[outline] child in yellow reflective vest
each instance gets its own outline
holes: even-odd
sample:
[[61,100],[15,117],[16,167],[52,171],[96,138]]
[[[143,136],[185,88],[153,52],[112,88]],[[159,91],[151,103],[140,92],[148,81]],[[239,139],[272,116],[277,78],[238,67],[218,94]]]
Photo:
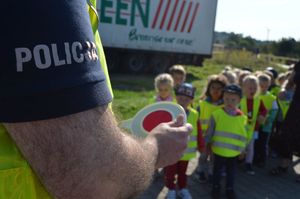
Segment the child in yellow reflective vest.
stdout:
[[[208,126],[208,122],[210,117],[213,112],[223,107],[223,89],[227,84],[227,80],[225,76],[221,75],[213,75],[208,78],[208,84],[204,96],[202,96],[198,103],[197,110],[199,114],[201,133],[202,137],[204,137]],[[200,151],[201,153],[199,158],[196,178],[201,183],[205,183],[207,180],[206,173],[208,176],[208,181],[211,185],[212,179],[212,166],[213,168],[212,158],[210,155],[210,151],[204,148]]]
[[177,174],[178,195],[184,199],[192,199],[191,195],[186,187],[187,185],[187,177],[186,173],[188,165],[189,160],[196,157],[197,145],[197,140],[198,128],[197,130],[198,115],[197,111],[191,108],[190,107],[194,97],[195,89],[191,84],[185,83],[177,88],[175,92],[176,96],[177,103],[185,109],[187,117],[187,122],[193,126],[193,130],[191,134],[188,142],[188,146],[182,158],[178,162],[173,165],[170,165],[164,168],[165,178],[165,185],[169,190],[167,195],[167,199],[171,199],[176,198],[176,189],[177,187],[175,178]]
[[279,94],[280,90],[281,89],[279,85],[276,84],[276,80],[278,76],[278,72],[273,68],[272,67],[268,67],[265,69],[265,73],[269,75],[271,79],[271,84],[268,89],[272,95],[277,96]]
[[266,119],[266,121],[260,126],[258,139],[255,142],[255,146],[254,163],[259,167],[264,167],[267,155],[270,136],[273,128],[272,127],[278,111],[278,106],[276,101],[276,97],[269,92],[268,89],[271,83],[271,78],[266,74],[263,73],[258,75],[258,76],[260,91],[259,97],[263,102],[268,112]]
[[287,79],[282,86],[282,88],[279,94],[278,95],[278,99],[279,109],[278,120],[279,122],[283,122],[286,116],[286,114],[289,108],[290,102],[291,102],[295,91],[295,87],[296,87],[294,82],[293,79],[294,74],[291,72],[290,71],[287,75]]
[[220,199],[220,183],[222,175],[223,169],[226,168],[226,194],[228,199],[232,199],[236,198],[234,190],[234,178],[236,167],[236,163],[239,156],[244,151],[246,146],[249,141],[248,134],[246,130],[247,118],[237,107],[240,102],[242,94],[242,90],[239,86],[231,84],[224,88],[224,108],[217,110],[212,113],[210,120],[208,129],[205,138],[206,141],[211,148],[214,157],[212,199]]
[[257,77],[253,75],[249,75],[244,78],[242,88],[244,96],[241,100],[240,105],[240,107],[242,111],[247,117],[248,118],[247,127],[248,136],[249,136],[251,140],[246,149],[246,158],[245,160],[246,164],[246,168],[247,174],[251,175],[255,175],[255,173],[252,167],[253,160],[254,156],[254,144],[255,140],[259,137],[258,130],[259,130],[259,126],[264,123],[265,119],[265,117],[267,114],[267,110],[264,105],[264,104],[261,99],[257,96],[256,96],[258,89],[259,86]]

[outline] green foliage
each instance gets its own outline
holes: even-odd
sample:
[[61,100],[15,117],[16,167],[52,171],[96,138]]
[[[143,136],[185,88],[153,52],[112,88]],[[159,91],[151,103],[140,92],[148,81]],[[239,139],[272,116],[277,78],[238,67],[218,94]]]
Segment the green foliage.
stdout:
[[[113,106],[113,110],[119,121],[120,120],[129,119],[135,115],[140,109],[149,104],[155,95],[154,86],[154,76],[144,75],[125,75],[111,74],[111,80],[113,88],[114,95]],[[191,83],[197,88],[196,95],[195,99],[199,99],[200,94],[201,94],[204,87],[206,85],[207,77],[212,74],[220,73],[223,69],[225,65],[215,65],[205,62],[203,67],[187,66],[185,67],[187,72],[187,77],[186,81]]]
[[297,45],[300,46],[300,42],[297,42],[295,39],[291,38],[283,38],[278,42],[274,42],[273,41],[271,49],[274,51],[272,53],[279,56],[295,57],[299,57],[300,53],[297,48]]
[[[127,75],[111,74],[111,80],[114,94],[113,109],[115,114],[119,120],[129,119],[135,115],[140,109],[149,104],[155,95],[154,86],[154,75]],[[262,56],[259,58],[254,54],[248,51],[244,51],[233,50],[231,51],[226,51],[222,53],[215,54],[212,59],[208,59],[203,63],[203,67],[189,66],[185,66],[187,73],[186,82],[192,83],[197,88],[195,100],[199,99],[199,96],[202,95],[205,86],[206,86],[208,77],[213,74],[219,74],[223,70],[226,65],[231,65],[234,67],[241,68],[246,66],[251,68],[254,70],[264,70],[268,66],[272,66],[280,72],[285,70],[275,65],[270,65],[268,61],[267,62],[268,57]]]
[[270,64],[267,58],[258,57],[257,55],[249,51],[243,50],[225,50],[227,51],[217,53],[212,56],[214,57],[206,62],[210,63],[211,65],[215,64],[222,65],[220,64],[231,65],[234,67],[241,68],[247,67],[252,69],[253,71],[258,70],[262,70],[267,67],[269,66],[278,67],[274,64]]
[[113,89],[114,95],[113,106],[113,110],[119,120],[129,119],[130,118],[134,116],[137,111],[141,109],[148,104],[149,104],[150,99],[154,96],[154,92],[152,91],[143,91],[125,90]]
[[136,76],[138,75],[127,75],[111,74],[111,81],[113,89],[114,94],[113,107],[114,112],[120,121],[122,120],[130,118],[139,110],[149,103],[150,99],[154,96],[154,92],[153,83],[154,76],[142,75]]
[[232,32],[231,33],[221,32],[216,32],[215,35],[215,43],[224,44],[226,49],[235,50],[243,50],[243,49],[248,51],[257,52],[258,47],[260,43],[260,41],[256,40],[253,38],[249,36],[245,37],[241,34],[236,34]]
[[300,58],[300,43],[299,39],[297,42],[294,38],[282,38],[281,40],[277,41],[263,41],[257,40],[249,36],[245,37],[241,34],[236,34],[232,32],[231,33],[221,32],[216,32],[215,35],[215,42],[220,44],[224,44],[226,49],[233,50],[242,50],[242,49],[253,52],[257,54],[258,52],[263,53],[295,58]]

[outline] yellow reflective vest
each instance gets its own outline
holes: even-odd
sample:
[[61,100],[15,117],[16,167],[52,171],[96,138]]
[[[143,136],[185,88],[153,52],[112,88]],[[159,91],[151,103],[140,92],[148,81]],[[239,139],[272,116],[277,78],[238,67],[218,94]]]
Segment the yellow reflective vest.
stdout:
[[186,150],[185,151],[184,156],[180,159],[186,161],[187,161],[195,157],[196,157],[197,145],[197,136],[198,132],[197,129],[198,113],[197,111],[191,108],[189,108],[189,116],[188,114],[187,122],[191,124],[193,126],[193,130],[189,137],[188,146]]
[[[15,144],[8,134],[4,126],[0,123],[0,199],[50,199],[52,198],[42,185],[37,177],[26,160],[25,160]],[[107,69],[105,57],[103,49],[98,31],[98,18],[96,10],[96,0],[90,0],[91,5],[88,5],[88,11],[90,15],[91,22],[95,37],[96,44],[101,63],[102,68],[106,76],[107,84],[111,91],[112,91]]]
[[276,99],[276,96],[275,96],[269,92],[265,93],[267,94],[263,94],[259,95],[260,99],[263,101],[264,105],[269,112],[272,108],[273,104],[273,103]]
[[22,155],[8,134],[4,126],[1,123],[0,128],[0,199],[46,199],[51,198],[41,184],[27,162]]
[[286,119],[285,118],[291,103],[291,101],[286,100],[282,100],[278,99],[279,108],[280,108],[282,115],[282,120]]
[[239,155],[245,148],[249,140],[247,131],[246,130],[247,119],[246,115],[232,116],[226,113],[223,109],[219,109],[212,113],[212,117],[214,118],[216,124],[214,133],[211,140],[213,153],[223,157],[234,157]]
[[212,113],[217,110],[222,108],[224,106],[222,105],[215,105],[205,100],[200,100],[199,103],[199,107],[200,111],[199,112],[199,116],[202,132],[203,136],[205,136],[206,132],[206,131],[208,128],[209,119],[210,119]]
[[272,88],[270,89],[270,93],[275,96],[279,96],[277,95],[279,94],[281,89],[280,86],[276,85],[272,86]]
[[[259,111],[260,102],[260,98],[258,97],[254,97],[253,102],[253,108],[252,113],[250,113],[248,111],[247,105],[247,101],[246,97],[243,97],[241,100],[240,105],[241,111],[248,117],[247,124],[247,129],[246,127],[249,137],[252,138],[253,136],[253,135],[255,128],[256,123]],[[252,117],[250,117],[250,114],[251,114]]]

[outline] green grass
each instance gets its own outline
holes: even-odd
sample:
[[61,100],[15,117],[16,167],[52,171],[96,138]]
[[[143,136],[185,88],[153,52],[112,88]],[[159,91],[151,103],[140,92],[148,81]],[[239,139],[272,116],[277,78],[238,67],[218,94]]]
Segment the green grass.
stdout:
[[[206,64],[215,65],[223,64],[224,65],[231,65],[237,68],[241,68],[246,67],[250,68],[254,71],[258,70],[262,70],[269,66],[270,66],[274,67],[277,71],[282,72],[285,70],[279,66],[280,63],[278,63],[279,59],[276,59],[276,56],[262,54],[259,56],[251,52],[244,50],[226,50],[221,52],[215,53],[214,54],[212,59],[206,60]],[[276,63],[273,61],[277,61]]]
[[[119,120],[127,119],[133,117],[140,109],[149,104],[151,99],[155,96],[154,87],[154,75],[129,75],[111,74],[111,80],[114,94],[113,109],[115,114]],[[222,71],[224,66],[222,65],[212,65],[206,64],[204,67],[186,66],[187,74],[187,79],[186,81],[191,83],[197,88],[196,97],[195,99],[198,99],[200,95],[204,86],[206,85],[207,77],[212,74],[216,74]]]
[[[118,119],[122,120],[127,119],[132,117],[142,108],[148,104],[155,94],[154,89],[154,75],[129,75],[111,74],[111,80],[114,93],[113,110]],[[254,54],[246,51],[232,51],[228,52],[226,51],[216,55],[211,59],[204,61],[203,67],[189,66],[185,66],[187,73],[187,77],[186,82],[192,83],[197,89],[195,99],[199,99],[199,96],[203,93],[203,89],[206,85],[208,76],[220,73],[224,68],[224,66],[230,64],[234,67],[241,68],[247,66],[255,70],[264,70],[267,66],[271,66],[263,59],[257,59]],[[276,64],[272,65],[279,71],[281,72],[285,69],[279,68]]]
[[150,99],[154,96],[154,92],[150,91],[136,91],[122,90],[114,89],[114,94],[113,109],[115,114],[116,114],[118,119],[122,120],[130,118],[139,110],[149,103],[149,99]]

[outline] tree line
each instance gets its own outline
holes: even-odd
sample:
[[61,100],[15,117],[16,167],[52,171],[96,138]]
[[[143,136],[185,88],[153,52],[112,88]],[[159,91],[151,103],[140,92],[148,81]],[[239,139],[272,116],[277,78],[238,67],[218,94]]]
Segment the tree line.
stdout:
[[259,53],[272,54],[277,56],[281,56],[295,58],[300,58],[300,40],[297,41],[293,38],[283,38],[277,41],[265,41],[257,40],[249,36],[244,37],[242,34],[238,34],[231,32],[232,33],[220,32],[215,32],[215,43],[222,44],[224,45],[226,49],[245,49],[247,50],[258,54]]

